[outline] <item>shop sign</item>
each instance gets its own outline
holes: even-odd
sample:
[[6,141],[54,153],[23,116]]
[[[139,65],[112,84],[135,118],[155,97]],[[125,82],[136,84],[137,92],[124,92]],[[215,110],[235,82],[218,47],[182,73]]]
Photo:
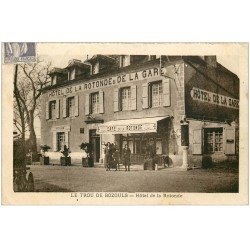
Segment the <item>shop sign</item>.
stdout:
[[204,90],[197,88],[193,87],[190,93],[193,100],[195,100],[203,102],[210,103],[215,105],[222,106],[235,109],[239,109],[239,100],[226,96]]
[[55,89],[49,92],[48,95],[50,97],[61,96],[70,94],[74,94],[81,91],[99,89],[105,87],[110,87],[108,86],[123,84],[152,78],[156,77],[160,77],[164,73],[166,69],[164,68],[161,69],[156,67],[154,68],[146,69],[146,70],[129,73],[105,78],[103,78],[88,82],[79,84],[77,85],[59,89]]
[[107,126],[103,125],[99,126],[97,130],[97,134],[114,134],[133,133],[144,133],[157,132],[157,124],[155,123],[144,123],[146,124],[142,124],[124,125],[115,125]]

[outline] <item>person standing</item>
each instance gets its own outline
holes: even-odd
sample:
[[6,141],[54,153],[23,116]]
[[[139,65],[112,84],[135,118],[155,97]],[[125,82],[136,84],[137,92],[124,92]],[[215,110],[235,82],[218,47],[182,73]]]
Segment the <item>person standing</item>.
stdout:
[[108,169],[108,163],[110,151],[110,143],[109,142],[105,145],[104,154],[104,166],[107,171]]
[[122,153],[123,157],[123,163],[125,167],[125,171],[130,171],[131,159],[131,151],[127,144],[126,144],[124,148],[123,149]]

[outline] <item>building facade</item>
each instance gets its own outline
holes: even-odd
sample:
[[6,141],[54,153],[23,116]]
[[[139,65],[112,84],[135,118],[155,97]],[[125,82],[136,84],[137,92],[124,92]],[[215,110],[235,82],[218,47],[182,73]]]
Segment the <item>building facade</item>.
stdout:
[[183,150],[181,137],[181,122],[185,118],[189,125],[188,136],[188,161],[190,166],[201,166],[204,157],[209,157],[214,162],[237,159],[238,151],[239,90],[239,80],[237,76],[218,63],[215,56],[159,56],[137,55],[96,55],[83,62],[79,60],[71,60],[65,69],[54,68],[50,73],[52,84],[42,90],[41,105],[41,143],[51,146],[49,154],[52,162],[59,163],[60,152],[64,144],[70,148],[73,165],[80,163],[84,154],[78,146],[83,142],[91,142],[94,148],[94,162],[103,163],[105,143],[109,142],[117,144],[120,149],[127,143],[132,153],[132,164],[143,164],[147,145],[154,145],[159,161],[160,166],[164,162],[169,165],[181,166],[183,159]]

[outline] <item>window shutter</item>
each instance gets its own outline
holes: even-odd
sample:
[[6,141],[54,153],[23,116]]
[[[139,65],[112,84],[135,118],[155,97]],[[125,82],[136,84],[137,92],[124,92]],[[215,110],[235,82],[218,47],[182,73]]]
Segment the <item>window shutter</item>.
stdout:
[[59,119],[60,117],[60,100],[58,100],[60,99],[56,100],[56,118]]
[[136,110],[137,108],[137,86],[135,85],[136,86],[131,86],[131,110]]
[[171,95],[170,90],[170,83],[171,83],[170,79],[166,78],[167,79],[163,79],[162,83],[163,93],[163,106],[165,106],[169,107],[171,104],[171,100],[170,97],[171,97],[170,93]]
[[90,97],[89,99],[90,95],[89,94],[85,94],[85,115],[89,115],[90,113]]
[[49,102],[46,102],[46,118],[48,121],[49,117]]
[[67,98],[65,97],[63,97],[62,109],[63,113],[63,117],[66,117],[67,115],[67,104],[66,106]]
[[99,91],[99,113],[102,114],[104,113],[104,92],[103,91]]
[[75,101],[75,105],[74,110],[75,108],[74,112],[74,115],[77,116],[79,116],[79,96],[77,95],[74,97]]
[[197,130],[193,130],[193,154],[202,154],[202,130],[200,129],[195,129]]
[[69,149],[69,132],[65,132],[65,144]]
[[224,128],[224,153],[228,155],[234,155],[235,153],[235,128],[229,127],[231,128]]
[[144,83],[143,85],[142,83],[142,108],[145,109],[149,107],[149,100],[148,91],[149,93],[148,89],[149,91],[148,87],[148,83]]
[[120,111],[119,110],[119,89],[117,88],[115,89],[114,90],[114,112]]
[[57,151],[57,134],[58,133],[54,132],[52,134],[52,145],[53,151]]

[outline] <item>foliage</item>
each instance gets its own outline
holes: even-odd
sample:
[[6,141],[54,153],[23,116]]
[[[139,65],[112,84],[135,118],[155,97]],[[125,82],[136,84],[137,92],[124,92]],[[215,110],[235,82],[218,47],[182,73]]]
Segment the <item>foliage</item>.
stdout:
[[79,145],[80,149],[81,149],[85,151],[87,154],[88,152],[88,154],[93,152],[93,145],[91,143],[87,143],[83,142],[84,143],[81,143],[80,147]]
[[64,147],[63,151],[60,152],[64,155],[64,157],[68,157],[71,152],[67,146],[65,144]]
[[51,68],[51,64],[38,59],[36,63],[28,63],[20,64],[16,66],[14,86],[14,123],[16,130],[20,132],[22,138],[25,138],[25,133],[28,132],[31,151],[35,154],[37,152],[36,141],[36,135],[34,121],[39,115],[40,102],[41,90],[43,88],[50,82],[50,78],[48,74]]
[[45,152],[47,152],[50,148],[51,150],[51,147],[47,145],[42,145],[40,146],[42,151]]

